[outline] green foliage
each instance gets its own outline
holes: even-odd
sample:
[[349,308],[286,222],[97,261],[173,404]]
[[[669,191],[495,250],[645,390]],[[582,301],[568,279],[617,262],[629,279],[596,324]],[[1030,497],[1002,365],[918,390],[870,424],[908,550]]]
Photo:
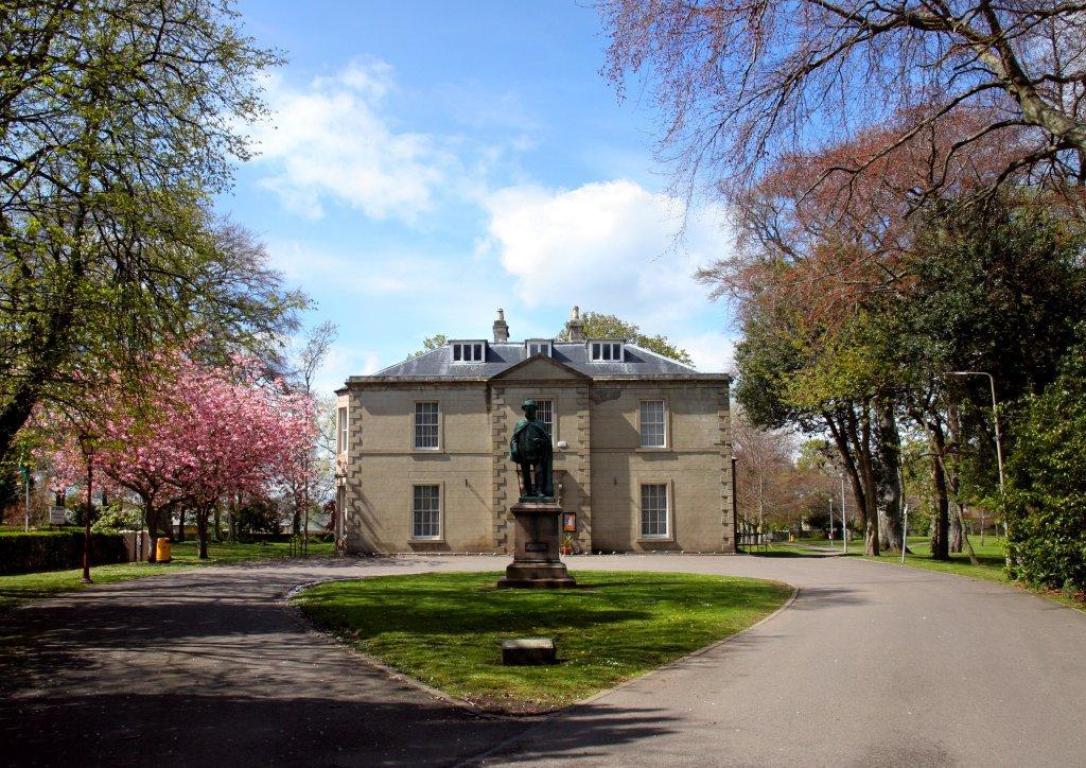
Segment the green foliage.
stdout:
[[[12,574],[75,568],[81,564],[83,551],[83,532],[74,530],[55,531],[5,532],[0,538],[0,574]],[[126,562],[127,557],[122,536],[114,534],[92,533],[90,544],[91,562],[95,565]]]
[[254,77],[280,59],[243,36],[227,0],[94,0],[60,3],[41,0],[11,0],[0,8],[0,277],[0,457],[40,402],[79,412],[87,400],[80,395],[109,377],[128,379],[133,400],[144,391],[135,382],[153,368],[156,350],[198,336],[209,355],[222,356],[238,345],[266,349],[280,333],[290,330],[304,297],[283,289],[280,275],[269,268],[261,245],[239,228],[215,221],[212,196],[229,185],[234,161],[249,157],[242,126],[264,113]]
[[[641,332],[639,326],[625,321],[614,315],[594,312],[582,313],[582,320],[586,337],[601,339],[614,339],[632,342],[636,345],[686,365],[692,365],[692,359],[687,351],[674,345],[663,335],[648,335]],[[564,341],[569,341],[568,328],[564,328],[554,339]]]
[[432,350],[439,349],[448,343],[448,339],[446,335],[438,333],[432,336],[428,337],[423,340],[423,348],[409,355],[407,359],[411,359],[422,355]]
[[106,533],[122,531],[140,530],[142,522],[141,515],[138,509],[131,508],[123,509],[118,505],[110,505],[99,512],[92,525],[92,532],[99,533]]
[[1086,344],[1080,343],[1069,352],[1061,374],[1043,393],[1028,399],[1023,417],[1016,425],[1017,441],[1015,451],[1008,464],[1012,488],[1008,501],[1008,519],[1011,553],[1018,576],[1029,582],[1059,589],[1086,591]]
[[236,520],[238,538],[244,540],[255,534],[277,534],[281,533],[280,512],[274,502],[264,499],[254,499],[239,509]]
[[798,407],[788,397],[790,382],[807,364],[805,345],[797,330],[796,318],[787,312],[766,312],[748,317],[744,323],[744,338],[736,345],[735,360],[740,377],[735,387],[735,396],[753,424],[768,428],[778,428],[794,424],[806,429],[810,428],[813,414]]

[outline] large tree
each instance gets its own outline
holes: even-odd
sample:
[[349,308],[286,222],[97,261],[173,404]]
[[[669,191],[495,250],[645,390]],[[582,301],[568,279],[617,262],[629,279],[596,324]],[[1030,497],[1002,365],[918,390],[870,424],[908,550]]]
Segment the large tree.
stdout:
[[14,436],[39,402],[62,402],[71,408],[111,370],[131,373],[130,382],[139,380],[158,347],[199,334],[206,354],[232,345],[265,342],[289,326],[302,297],[284,291],[277,273],[268,268],[262,247],[243,230],[214,220],[210,197],[229,183],[231,162],[249,156],[239,126],[263,114],[253,76],[279,59],[275,53],[258,48],[240,32],[230,3],[223,0],[13,0],[0,6],[0,456],[6,454]]
[[[621,89],[629,73],[645,74],[665,121],[661,150],[689,179],[701,174],[732,189],[748,186],[791,150],[817,145],[829,135],[847,136],[895,118],[900,127],[880,146],[880,154],[893,153],[901,143],[963,113],[984,116],[981,125],[952,148],[955,154],[972,152],[973,143],[993,139],[1013,150],[1002,170],[1008,175],[1024,170],[1082,184],[1086,174],[1086,3],[1039,0],[1016,2],[909,0],[599,0],[598,5],[611,38],[606,73]],[[928,179],[931,190],[946,180],[937,174]]]

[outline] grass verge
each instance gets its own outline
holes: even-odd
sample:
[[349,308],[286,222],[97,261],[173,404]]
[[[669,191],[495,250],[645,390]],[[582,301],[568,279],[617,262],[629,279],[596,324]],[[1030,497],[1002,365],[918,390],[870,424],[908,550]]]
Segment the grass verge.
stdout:
[[[876,557],[863,556],[863,540],[855,540],[849,543],[848,556],[939,572],[1014,586],[1086,613],[1086,602],[1069,596],[1058,590],[1037,588],[1009,578],[1004,566],[1005,558],[1002,538],[986,537],[985,542],[982,546],[977,538],[972,538],[977,564],[972,564],[967,553],[952,553],[949,562],[931,559],[930,540],[924,537],[910,537],[908,543],[909,551],[902,564],[900,553],[886,553]],[[803,555],[825,556],[804,547],[832,548],[836,553],[841,551],[840,541],[828,542],[824,540],[801,541],[794,544],[778,543],[771,545],[766,553],[751,552],[771,556],[791,556]]]
[[[237,543],[209,544],[209,560],[198,560],[198,548],[194,541],[173,544],[173,562],[164,564],[130,563],[92,567],[91,575],[95,584],[105,584],[153,576],[184,569],[214,565],[283,558],[289,557],[289,542],[243,544]],[[83,589],[81,569],[65,570],[0,576],[0,609],[9,608],[20,602]],[[310,542],[309,549],[311,555],[327,555],[333,553],[333,543]]]
[[[422,682],[486,710],[513,713],[535,713],[565,706],[745,629],[780,607],[792,592],[786,585],[749,579],[703,575],[581,571],[575,575],[579,588],[568,590],[499,590],[494,586],[501,573],[435,574],[381,577],[325,583],[301,592],[294,601],[309,618],[362,652]],[[502,639],[537,636],[554,637],[560,662],[551,666],[507,667],[501,665],[500,643]]]

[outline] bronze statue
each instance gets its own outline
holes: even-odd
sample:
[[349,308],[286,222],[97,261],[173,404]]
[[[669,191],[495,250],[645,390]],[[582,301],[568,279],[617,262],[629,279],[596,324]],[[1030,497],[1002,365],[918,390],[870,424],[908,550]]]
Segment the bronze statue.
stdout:
[[510,458],[519,465],[522,481],[522,499],[554,498],[552,465],[553,457],[551,438],[545,424],[536,420],[537,406],[534,400],[528,399],[521,405],[526,417],[516,423],[510,445]]

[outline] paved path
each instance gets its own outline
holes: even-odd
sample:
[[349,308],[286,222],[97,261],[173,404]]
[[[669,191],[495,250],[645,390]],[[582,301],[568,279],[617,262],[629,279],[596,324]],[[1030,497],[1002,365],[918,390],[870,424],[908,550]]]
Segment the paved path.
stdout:
[[689,571],[775,578],[801,587],[793,606],[723,646],[617,689],[553,718],[531,720],[487,719],[453,707],[367,667],[345,650],[303,626],[281,599],[292,587],[312,580],[431,570],[498,570],[505,559],[457,557],[327,561],[213,568],[98,588],[9,611],[0,625],[0,764],[8,766],[338,766],[818,766],[1086,766],[1086,615],[1009,588],[925,571],[839,558],[627,556],[571,558],[571,568]]

